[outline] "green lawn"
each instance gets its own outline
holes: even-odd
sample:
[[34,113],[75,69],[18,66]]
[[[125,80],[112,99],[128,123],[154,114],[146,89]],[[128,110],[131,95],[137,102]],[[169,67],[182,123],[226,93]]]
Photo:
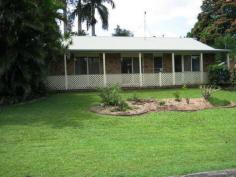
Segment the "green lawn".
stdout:
[[[67,93],[51,95],[47,98],[36,102],[0,108],[0,176],[5,177],[24,177],[28,175],[34,177],[66,177],[97,176],[101,177],[108,176],[162,176],[177,175],[196,172],[232,168],[236,168],[236,109],[215,109],[189,113],[179,112],[166,112],[146,114],[142,116],[132,117],[117,117],[97,115],[88,111],[89,107],[100,101],[95,93]],[[174,90],[147,90],[145,91],[135,91],[140,96],[146,98],[162,98],[173,97]],[[217,98],[231,100],[236,102],[236,92],[220,91],[215,94]],[[186,97],[200,97],[200,92],[197,88],[180,92]],[[134,91],[126,91],[123,96],[127,98],[131,96]]]

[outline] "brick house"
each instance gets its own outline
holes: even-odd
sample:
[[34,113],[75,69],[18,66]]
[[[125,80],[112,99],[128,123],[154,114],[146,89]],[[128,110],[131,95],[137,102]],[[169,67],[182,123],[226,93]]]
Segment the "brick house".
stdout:
[[207,83],[207,76],[208,66],[214,63],[214,55],[219,52],[225,53],[226,63],[229,68],[230,66],[229,51],[222,49],[216,49],[190,38],[159,38],[153,37],[149,38],[139,37],[72,37],[72,43],[69,47],[69,56],[65,57],[64,62],[51,63],[49,67],[48,88],[55,90],[65,90],[88,89],[92,89],[117,84],[123,87],[157,87],[176,86],[185,84],[192,85]]

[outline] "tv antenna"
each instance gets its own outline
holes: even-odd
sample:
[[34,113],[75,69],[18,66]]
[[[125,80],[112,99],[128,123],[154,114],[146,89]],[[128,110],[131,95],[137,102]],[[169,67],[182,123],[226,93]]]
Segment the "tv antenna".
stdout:
[[144,39],[146,39],[146,11],[144,11]]

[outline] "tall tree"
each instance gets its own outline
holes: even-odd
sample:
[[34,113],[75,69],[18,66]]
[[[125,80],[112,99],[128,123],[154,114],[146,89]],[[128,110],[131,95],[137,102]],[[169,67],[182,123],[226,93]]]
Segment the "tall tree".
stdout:
[[82,11],[84,15],[86,18],[87,23],[87,27],[90,27],[91,25],[92,31],[92,36],[95,36],[96,34],[95,30],[95,26],[97,22],[97,20],[95,16],[95,12],[97,11],[102,23],[102,28],[106,30],[108,29],[109,23],[109,13],[108,8],[103,4],[106,3],[110,4],[112,8],[115,8],[115,2],[114,4],[113,0],[85,0],[85,3]]
[[117,26],[114,30],[114,34],[113,32],[112,36],[122,36],[133,37],[134,35],[132,32],[126,29],[119,28],[121,27],[118,25]]
[[236,1],[234,0],[204,0],[202,5],[201,7],[202,11],[198,16],[198,21],[195,25],[194,27],[188,35],[190,37],[194,37],[203,42],[212,45],[214,44],[215,38],[222,36],[224,36],[226,33],[232,35],[232,36],[236,36]]
[[34,98],[40,96],[45,93],[45,79],[47,72],[47,61],[54,59],[61,53],[62,49],[61,41],[62,37],[56,19],[61,19],[62,15],[58,13],[58,10],[63,8],[62,4],[57,1],[59,0],[46,0],[42,1],[32,0],[5,0],[0,3],[0,60],[0,103],[14,103]]

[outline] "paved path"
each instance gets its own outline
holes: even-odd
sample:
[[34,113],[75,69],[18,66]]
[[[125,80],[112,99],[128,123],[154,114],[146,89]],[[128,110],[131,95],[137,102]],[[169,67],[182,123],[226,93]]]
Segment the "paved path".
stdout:
[[232,169],[230,170],[214,171],[208,172],[204,172],[192,174],[180,176],[181,177],[236,177],[236,169]]

